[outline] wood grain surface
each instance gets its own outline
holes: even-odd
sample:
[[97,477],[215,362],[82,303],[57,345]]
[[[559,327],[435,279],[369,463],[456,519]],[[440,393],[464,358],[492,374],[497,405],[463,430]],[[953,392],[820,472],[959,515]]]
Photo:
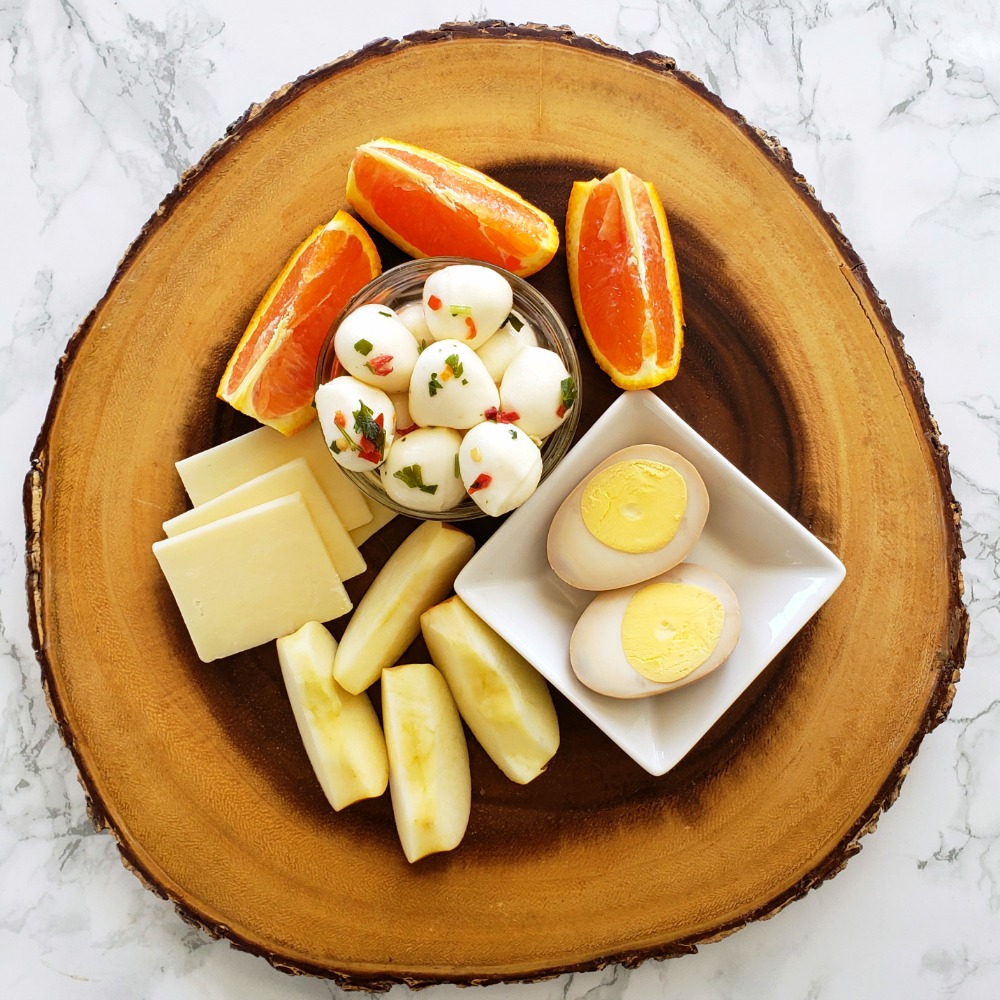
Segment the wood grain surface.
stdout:
[[[946,454],[902,341],[859,260],[781,149],[660,56],[631,56],[564,31],[490,23],[457,25],[371,46],[303,78],[239,120],[164,202],[128,252],[108,291],[68,345],[25,486],[29,598],[36,649],[53,713],[79,767],[95,822],[113,832],[127,865],[192,921],[283,968],[370,989],[401,982],[497,982],[678,954],[774,912],[841,868],[893,797],[923,736],[945,717],[963,659],[967,629],[959,571],[961,553]],[[295,245],[343,206],[347,166],[356,145],[382,134],[416,143],[485,169],[539,203],[562,225],[570,184],[623,165],[656,184],[670,217],[686,304],[687,344],[680,376],[659,390],[676,412],[840,556],[848,576],[829,603],[682,763],[665,777],[650,777],[560,697],[562,745],[546,774],[525,788],[508,782],[473,743],[473,812],[460,849],[408,865],[398,845],[387,797],[331,813],[300,745],[271,646],[209,665],[198,662],[150,549],[164,521],[187,506],[173,462],[250,427],[214,397],[215,384],[256,303]],[[532,281],[556,302],[579,340],[587,400],[581,434],[618,392],[591,362],[574,320],[562,254]],[[399,519],[365,548],[372,570],[349,587],[355,598],[411,523]],[[380,241],[387,265],[400,257]]]

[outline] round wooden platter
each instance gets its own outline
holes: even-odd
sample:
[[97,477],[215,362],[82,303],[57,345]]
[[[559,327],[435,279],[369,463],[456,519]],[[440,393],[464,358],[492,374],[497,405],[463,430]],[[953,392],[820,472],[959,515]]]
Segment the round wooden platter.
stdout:
[[[455,25],[371,46],[310,74],[245,114],[169,196],[130,248],[108,291],[68,345],[25,486],[29,598],[36,648],[52,710],[82,775],[94,821],[115,835],[127,866],[187,919],[286,970],[326,976],[354,987],[517,980],[683,953],[776,911],[840,869],[893,798],[921,740],[945,715],[964,656],[967,629],[959,569],[961,549],[947,460],[916,373],[863,265],[781,149],[660,55],[632,56],[563,30],[489,22]],[[681,375],[659,391],[677,412],[841,557],[848,576],[833,598],[680,765],[664,777],[650,777],[561,698],[562,746],[545,775],[525,788],[508,782],[473,743],[473,812],[466,839],[456,851],[407,865],[397,841],[387,796],[335,814],[327,807],[299,742],[271,647],[205,666],[198,662],[150,550],[164,520],[186,507],[173,462],[247,428],[213,394],[225,362],[262,293],[300,239],[343,206],[346,169],[356,145],[381,134],[404,139],[484,168],[542,205],[561,225],[570,184],[623,165],[656,184],[669,212],[685,296],[688,338]],[[616,394],[580,340],[586,401],[582,432]],[[534,279],[575,325],[561,256]],[[372,573],[411,524],[400,519],[366,548]]]

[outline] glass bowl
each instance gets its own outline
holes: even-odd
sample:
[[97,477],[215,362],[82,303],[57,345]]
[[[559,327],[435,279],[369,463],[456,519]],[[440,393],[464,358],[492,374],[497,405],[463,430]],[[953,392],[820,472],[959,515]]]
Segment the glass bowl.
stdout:
[[[504,276],[513,289],[513,307],[535,330],[539,345],[553,350],[561,359],[577,388],[577,396],[563,423],[541,443],[542,463],[541,482],[547,478],[567,452],[574,438],[582,408],[582,388],[578,356],[569,331],[555,307],[529,283],[501,267],[462,257],[432,257],[408,261],[388,270],[362,288],[346,305],[328,332],[318,358],[316,377],[317,388],[338,374],[338,364],[334,350],[334,337],[339,325],[348,314],[362,304],[377,303],[396,309],[414,301],[420,301],[425,280],[429,275],[445,266],[455,264],[474,264],[491,268]],[[361,472],[342,469],[364,494],[391,510],[414,518],[453,521],[470,520],[489,516],[467,497],[456,507],[440,512],[418,511],[398,503],[387,495],[377,470]]]

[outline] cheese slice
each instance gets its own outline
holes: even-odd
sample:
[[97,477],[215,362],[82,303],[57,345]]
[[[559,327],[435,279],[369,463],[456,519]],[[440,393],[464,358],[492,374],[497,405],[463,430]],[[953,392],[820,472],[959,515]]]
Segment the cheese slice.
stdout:
[[325,622],[347,613],[352,606],[300,492],[219,519],[153,544],[152,550],[167,580],[200,660],[207,662],[252,648],[293,632],[310,620]]
[[371,518],[371,512],[362,493],[347,477],[331,455],[322,434],[319,422],[314,422],[290,438],[269,427],[263,427],[178,461],[176,467],[192,504],[198,506],[260,475],[297,458],[304,458],[345,527],[350,530],[368,522]]
[[396,513],[372,498],[366,498],[370,509],[371,518],[367,523],[363,524],[349,532],[351,538],[356,546],[360,546],[369,538],[396,517]]
[[340,579],[345,581],[366,571],[366,562],[303,457],[292,461],[254,478],[163,523],[163,530],[169,538],[266,502],[297,492],[301,494],[321,536]]

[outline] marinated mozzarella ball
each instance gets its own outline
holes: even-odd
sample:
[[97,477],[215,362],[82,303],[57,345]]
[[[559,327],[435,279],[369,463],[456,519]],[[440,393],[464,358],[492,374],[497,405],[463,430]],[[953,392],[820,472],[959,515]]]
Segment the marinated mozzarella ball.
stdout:
[[652,580],[600,594],[585,609],[573,631],[570,644],[571,667],[583,684],[599,693],[616,698],[639,698],[663,693],[701,678],[723,663],[735,648],[740,632],[739,602],[731,587],[718,574],[702,566],[683,563]]
[[537,439],[543,439],[561,424],[576,401],[577,387],[558,354],[548,349],[535,346],[521,349],[507,367],[500,385],[500,408],[511,415],[512,422]]
[[395,433],[397,437],[403,436],[416,429],[417,425],[410,414],[408,392],[390,394],[390,399],[394,407],[396,418]]
[[414,300],[396,309],[396,314],[401,323],[409,330],[418,345],[426,345],[434,339],[431,334],[426,322],[422,300]]
[[322,431],[335,460],[344,468],[356,471],[369,471],[382,464],[392,444],[395,434],[395,412],[392,402],[386,393],[351,376],[338,376],[316,390],[315,403]]
[[339,326],[334,337],[334,350],[341,364],[352,376],[387,393],[400,392],[407,389],[418,354],[417,344],[412,334],[399,320],[391,308],[377,303],[369,303],[360,306],[347,315]]
[[489,515],[498,516],[520,506],[537,488],[542,473],[542,457],[538,447],[525,432],[509,424],[485,421],[470,429],[463,439],[459,454],[459,467],[466,490],[478,506]]
[[457,340],[476,350],[500,329],[510,312],[513,304],[513,290],[503,275],[485,266],[472,264],[457,264],[443,267],[429,276],[424,283],[422,299],[427,326],[435,340]]
[[554,516],[547,537],[547,557],[554,572],[569,585],[584,590],[609,590],[629,586],[659,575],[684,560],[700,536],[708,515],[709,499],[705,485],[694,466],[677,453],[660,446],[646,444],[622,449],[599,464],[565,499]]
[[452,509],[465,498],[465,488],[459,475],[458,456],[462,438],[457,430],[441,427],[419,428],[396,440],[385,463],[380,467],[380,477],[386,492],[391,499],[410,509],[427,512],[438,512]]
[[419,426],[437,426],[466,429],[482,421],[486,410],[499,406],[499,394],[496,386],[485,367],[471,348],[455,340],[443,340],[432,343],[419,355],[411,378],[409,392],[409,410],[412,418]]
[[537,337],[532,326],[515,312],[511,312],[503,326],[487,341],[478,348],[477,353],[496,383],[499,384],[508,365],[522,347],[538,346]]

